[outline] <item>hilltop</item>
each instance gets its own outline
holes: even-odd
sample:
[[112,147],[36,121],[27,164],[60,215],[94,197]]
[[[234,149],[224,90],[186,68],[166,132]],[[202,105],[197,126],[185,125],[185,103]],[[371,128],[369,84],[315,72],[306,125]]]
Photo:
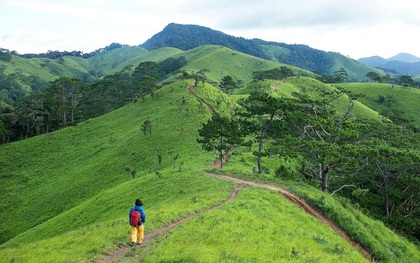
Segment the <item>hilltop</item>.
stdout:
[[[222,32],[198,25],[184,25],[171,23],[144,43],[137,46],[131,46],[114,43],[86,54],[80,51],[51,51],[40,54],[21,54],[4,49],[0,49],[0,65],[6,73],[11,74],[19,73],[25,76],[32,72],[43,81],[49,81],[58,76],[76,77],[81,78],[85,81],[91,82],[108,74],[114,73],[116,69],[122,69],[122,65],[126,65],[136,57],[146,52],[165,47],[171,47],[184,51],[207,45],[217,45],[224,46],[239,52],[264,59],[295,66],[322,75],[333,74],[337,69],[344,68],[348,73],[350,81],[368,81],[366,74],[371,71],[382,73],[382,71],[337,53],[318,50],[302,44],[289,44],[266,41],[259,39],[248,39],[228,35]],[[21,63],[29,64],[32,68],[24,67]],[[13,65],[5,62],[16,61]],[[24,83],[29,82],[22,79]]]
[[186,25],[171,23],[165,27],[162,31],[156,34],[140,46],[150,50],[163,47],[174,47],[183,50],[187,50],[205,45],[222,45],[237,51],[265,59],[295,66],[323,75],[330,74],[342,67],[348,72],[350,81],[367,81],[366,74],[370,71],[378,71],[373,68],[337,53],[318,50],[302,44],[288,44],[269,41],[265,41],[260,39],[248,39],[228,35],[222,32],[205,27],[196,25]]

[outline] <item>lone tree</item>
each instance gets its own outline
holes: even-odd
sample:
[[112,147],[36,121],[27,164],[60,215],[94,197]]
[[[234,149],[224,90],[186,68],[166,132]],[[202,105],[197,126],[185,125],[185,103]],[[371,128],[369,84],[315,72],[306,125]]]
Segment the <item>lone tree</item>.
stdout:
[[258,151],[254,152],[257,157],[258,172],[260,175],[263,171],[261,161],[262,157],[267,155],[267,151],[264,151],[263,146],[265,141],[275,136],[285,119],[293,104],[291,99],[273,96],[269,93],[264,91],[256,91],[251,93],[247,99],[239,102],[241,109],[237,112],[245,133],[246,134],[254,135],[256,140],[258,143]]
[[151,135],[152,131],[152,124],[149,118],[147,118],[144,122],[141,129],[142,130],[144,135]]
[[232,92],[232,90],[233,90],[237,88],[237,84],[233,78],[229,75],[227,75],[223,77],[220,83],[220,89],[224,92],[228,94]]
[[241,144],[243,140],[238,122],[235,121],[227,117],[221,116],[215,113],[210,120],[206,123],[204,123],[202,128],[198,130],[200,138],[196,141],[201,144],[202,144],[202,148],[207,151],[217,150],[219,154],[220,162],[220,167],[223,168],[223,159],[228,152],[234,147]]

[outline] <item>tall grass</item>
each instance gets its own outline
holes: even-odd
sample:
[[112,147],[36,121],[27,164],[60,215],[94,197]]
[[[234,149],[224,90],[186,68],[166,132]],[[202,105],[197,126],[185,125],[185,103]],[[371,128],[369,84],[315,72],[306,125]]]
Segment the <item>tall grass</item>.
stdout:
[[[340,84],[344,89],[356,93],[360,93],[366,96],[360,99],[360,101],[372,109],[380,113],[381,113],[385,110],[394,109],[400,111],[401,116],[412,120],[415,127],[420,127],[420,116],[418,113],[418,105],[420,97],[420,89],[418,89],[396,85],[375,83],[348,83],[346,84]],[[385,100],[382,103],[379,99],[379,96],[383,96]]]
[[141,251],[137,257],[142,262],[368,262],[365,258],[353,247],[332,230],[275,192],[262,189],[246,188],[240,191],[236,199],[219,209],[205,213],[169,233],[162,235],[156,243],[150,245],[146,245],[146,249]]
[[403,237],[400,236],[389,229],[380,221],[371,219],[360,211],[356,209],[345,199],[336,199],[319,191],[310,188],[304,185],[295,185],[292,189],[300,196],[304,197],[312,206],[336,223],[354,240],[360,243],[366,249],[372,253],[374,258],[378,262],[405,262],[407,263],[420,261],[420,249]]
[[[170,167],[176,171],[192,167],[202,167],[211,164],[212,155],[202,151],[196,140],[198,134],[197,130],[210,114],[207,109],[200,109],[196,98],[190,95],[187,90],[188,80],[167,87],[157,92],[155,99],[148,98],[115,111],[110,114],[49,134],[10,144],[0,145],[1,175],[2,208],[1,219],[3,225],[1,237],[3,241],[66,211],[80,203],[116,185],[146,174],[158,174],[160,170]],[[152,135],[142,134],[141,125],[148,117],[152,122]],[[31,218],[23,217],[21,224],[15,225],[15,220],[23,213],[31,214]]]
[[284,175],[280,178],[275,175],[272,171],[281,164],[286,165],[292,165],[276,157],[277,160],[265,160],[264,166],[270,168],[271,172],[260,175],[250,172],[257,159],[245,151],[231,156],[229,163],[227,163],[222,171],[215,171],[221,173],[226,173],[256,181],[278,185],[290,191],[303,198],[314,208],[335,223],[350,236],[351,239],[357,242],[370,253],[376,262],[395,262],[408,263],[420,261],[420,248],[415,244],[386,227],[381,221],[375,220],[364,214],[363,212],[352,206],[348,200],[334,197],[330,195],[312,187],[301,181],[301,179]]
[[85,202],[31,229],[2,245],[2,249],[0,253],[0,261],[30,262],[73,262],[88,261],[99,257],[108,251],[114,249],[118,246],[125,246],[130,240],[130,227],[128,223],[128,212],[135,199],[141,197],[145,204],[146,218],[145,229],[146,233],[192,214],[202,211],[223,201],[231,194],[233,183],[219,180],[195,170],[176,171],[163,171],[160,176],[150,175],[131,180],[101,193]]

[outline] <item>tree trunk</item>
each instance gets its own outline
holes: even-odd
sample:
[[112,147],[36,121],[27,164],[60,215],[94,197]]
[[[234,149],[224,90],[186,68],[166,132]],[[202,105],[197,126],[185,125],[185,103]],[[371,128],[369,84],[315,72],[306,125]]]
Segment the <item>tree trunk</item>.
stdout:
[[63,117],[63,121],[65,127],[67,123],[66,114],[65,98],[65,94],[64,87],[62,89],[62,103]]
[[330,169],[326,166],[327,167],[323,167],[320,165],[319,173],[321,182],[321,187],[323,192],[327,192],[328,190],[328,179],[327,174],[329,170]]
[[74,95],[72,92],[71,101],[71,122],[74,123],[74,114],[75,104]]
[[262,174],[262,166],[261,161],[262,157],[261,154],[263,147],[263,140],[267,131],[270,127],[273,121],[275,114],[275,112],[272,112],[270,118],[268,122],[265,126],[263,130],[261,131],[259,139],[258,157],[258,173],[261,174]]
[[223,142],[223,136],[220,136],[220,144],[221,148],[219,153],[220,157],[220,168],[223,168],[223,148],[222,150],[223,146],[222,148]]
[[383,177],[384,181],[384,193],[383,198],[384,204],[384,211],[386,216],[388,217],[390,216],[389,205],[388,185],[389,184],[387,175]]
[[258,151],[259,155],[258,156],[258,173],[261,174],[262,174],[262,169],[261,158],[262,160],[261,152],[263,148],[263,133],[261,133],[259,140],[259,146]]
[[221,148],[220,153],[220,168],[223,168],[223,160],[224,154],[223,156],[223,151]]

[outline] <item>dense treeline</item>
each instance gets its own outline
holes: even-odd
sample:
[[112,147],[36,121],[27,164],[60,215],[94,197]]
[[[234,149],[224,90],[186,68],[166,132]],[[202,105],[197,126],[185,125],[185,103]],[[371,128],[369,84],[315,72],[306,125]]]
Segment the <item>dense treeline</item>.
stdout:
[[[241,145],[248,147],[256,143],[253,153],[257,159],[256,170],[260,175],[268,170],[263,165],[262,158],[281,158],[283,164],[275,171],[276,176],[296,180],[305,181],[333,195],[340,195],[345,197],[368,214],[381,220],[391,227],[412,238],[420,239],[420,174],[420,152],[420,134],[399,125],[350,118],[354,103],[359,97],[349,97],[347,111],[338,115],[332,102],[343,93],[339,89],[333,92],[321,91],[319,98],[312,98],[304,87],[300,92],[294,93],[292,98],[278,97],[273,90],[260,88],[251,93],[247,98],[239,101],[240,105],[230,119],[223,117],[213,117],[200,129],[198,142],[202,144],[204,150],[217,150],[221,161],[228,151]],[[293,160],[288,164],[283,160]]]
[[193,25],[180,25],[171,23],[160,32],[144,43],[142,47],[151,50],[168,46],[178,48],[182,50],[189,50],[204,45],[221,45],[243,53],[270,60],[274,54],[265,52],[264,46],[274,46],[284,48],[290,51],[279,54],[275,54],[275,60],[287,64],[296,66],[316,72],[320,74],[329,74],[330,70],[333,65],[333,61],[329,58],[328,53],[323,51],[314,49],[306,45],[300,45],[296,44],[292,45],[283,43],[270,42],[259,39],[247,39],[240,37],[234,37],[218,31],[205,27]]
[[382,83],[388,83],[401,85],[407,87],[413,87],[420,88],[420,82],[416,81],[411,77],[413,76],[405,75],[401,75],[395,78],[393,78],[388,75],[380,75],[379,73],[373,72],[369,72],[365,75],[370,79],[375,82]]
[[11,75],[7,76],[0,71],[0,143],[6,143],[53,131],[92,118],[102,115],[143,97],[148,94],[154,95],[154,93],[159,87],[158,83],[165,75],[170,74],[186,64],[185,56],[177,59],[170,58],[158,63],[148,61],[140,63],[133,71],[132,66],[128,66],[120,72],[106,76],[94,83],[84,83],[81,79],[62,77],[48,83],[42,82],[34,77],[30,82],[33,91],[27,95],[23,93],[18,81],[29,77]]
[[85,53],[81,51],[52,51],[50,50],[45,53],[40,53],[36,54],[32,53],[20,54],[15,51],[11,51],[3,48],[0,48],[0,60],[4,60],[7,61],[7,59],[11,58],[11,54],[19,56],[25,58],[41,58],[56,59],[65,56],[72,56],[84,58],[86,59],[94,56],[101,53],[126,46],[118,43],[113,43],[103,48],[98,49],[92,52],[86,53]]

